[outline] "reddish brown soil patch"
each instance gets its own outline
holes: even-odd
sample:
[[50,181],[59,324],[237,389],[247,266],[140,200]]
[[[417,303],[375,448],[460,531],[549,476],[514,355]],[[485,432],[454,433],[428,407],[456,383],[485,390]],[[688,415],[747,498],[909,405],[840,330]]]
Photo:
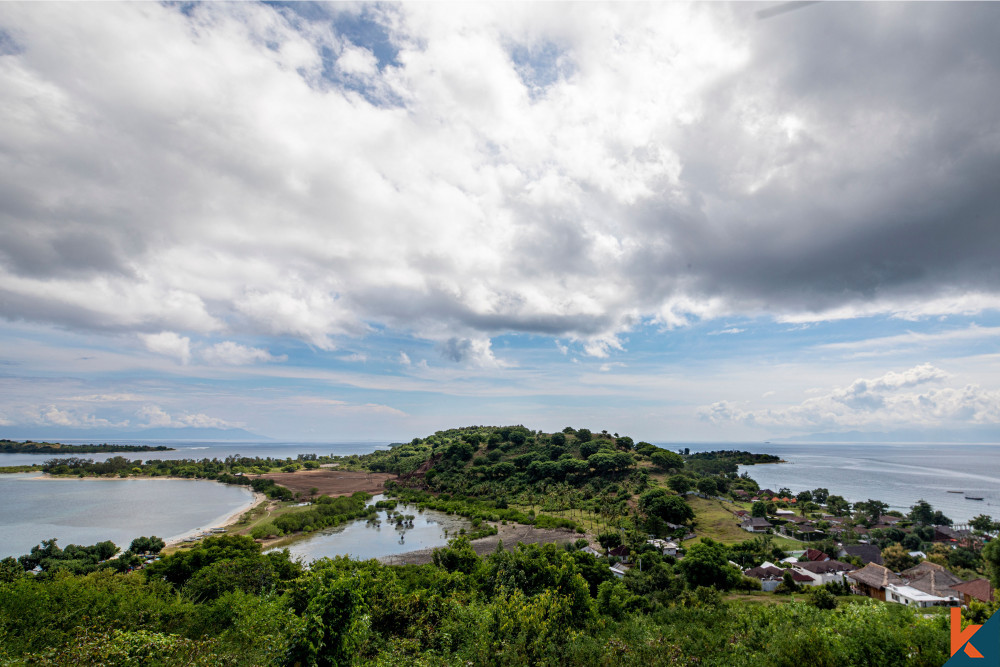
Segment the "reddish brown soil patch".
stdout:
[[359,491],[375,494],[384,492],[384,480],[393,479],[394,475],[387,473],[371,473],[351,471],[342,471],[335,469],[321,469],[317,470],[302,470],[292,473],[272,473],[261,476],[272,480],[277,484],[308,497],[312,488],[318,488],[317,495],[327,495],[333,497],[349,495]]

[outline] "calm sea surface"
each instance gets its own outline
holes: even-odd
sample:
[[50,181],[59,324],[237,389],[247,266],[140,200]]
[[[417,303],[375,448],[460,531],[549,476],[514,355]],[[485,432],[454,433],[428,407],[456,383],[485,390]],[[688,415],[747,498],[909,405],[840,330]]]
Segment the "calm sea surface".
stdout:
[[[906,512],[919,498],[925,500],[956,522],[965,522],[979,514],[988,514],[1000,520],[1000,445],[938,444],[718,444],[674,445],[670,449],[688,446],[693,451],[709,451],[715,449],[738,449],[781,456],[789,463],[748,466],[741,466],[740,472],[746,472],[762,486],[776,490],[783,486],[794,492],[822,487],[853,502],[874,499],[882,500],[895,509]],[[965,495],[982,496],[982,501],[965,500]]]
[[[822,487],[853,501],[877,498],[904,512],[921,497],[959,523],[983,513],[1000,520],[1000,446],[964,445],[697,443],[660,443],[672,450],[688,447],[693,451],[736,449],[779,455],[789,463],[741,467],[764,487],[789,487],[793,492]],[[0,475],[0,557],[24,554],[43,539],[57,538],[60,544],[89,544],[109,538],[124,548],[136,536],[154,534],[167,539],[210,526],[249,503],[249,491],[206,481],[166,480],[44,480],[34,474]],[[385,522],[378,531],[360,522],[300,543],[292,550],[308,559],[344,553],[367,559],[442,544],[445,527],[450,533],[466,525],[460,518],[403,510],[418,517],[414,527],[401,536]],[[139,443],[175,446],[177,451],[123,454],[130,459],[223,458],[230,455],[294,458],[300,454],[363,454],[387,447],[388,443],[321,443],[158,442]],[[0,454],[0,466],[38,462],[50,456]],[[83,457],[101,461],[112,454],[91,454]],[[966,494],[984,497],[984,501],[965,500]]]

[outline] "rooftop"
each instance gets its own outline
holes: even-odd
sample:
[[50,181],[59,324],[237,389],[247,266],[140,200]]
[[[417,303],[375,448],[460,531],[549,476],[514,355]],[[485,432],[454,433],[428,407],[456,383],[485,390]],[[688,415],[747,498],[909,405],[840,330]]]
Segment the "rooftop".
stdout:
[[863,568],[847,574],[846,576],[858,582],[869,586],[873,588],[882,589],[890,584],[899,585],[905,585],[902,579],[883,566],[873,563],[869,563]]
[[857,569],[855,566],[835,560],[828,560],[826,561],[821,561],[799,562],[796,566],[803,570],[816,574],[834,572],[849,572]]
[[876,545],[850,545],[841,548],[842,555],[853,556],[857,556],[865,563],[874,563],[879,565],[883,564],[881,552]]
[[987,602],[993,600],[993,592],[991,584],[989,580],[980,578],[952,586],[952,590],[962,594],[968,595],[980,601]]
[[954,597],[953,595],[943,596],[939,596],[927,593],[911,586],[894,584],[888,584],[885,588],[913,600],[925,602],[943,602]]

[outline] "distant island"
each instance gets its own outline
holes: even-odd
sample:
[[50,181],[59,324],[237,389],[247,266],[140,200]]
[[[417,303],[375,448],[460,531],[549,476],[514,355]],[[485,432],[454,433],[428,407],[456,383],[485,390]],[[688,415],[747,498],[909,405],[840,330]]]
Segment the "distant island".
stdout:
[[4,439],[0,439],[0,453],[35,454],[75,454],[98,453],[137,452],[174,451],[173,447],[163,446],[100,444],[80,445],[68,445],[59,443],[39,442],[30,441],[20,442]]

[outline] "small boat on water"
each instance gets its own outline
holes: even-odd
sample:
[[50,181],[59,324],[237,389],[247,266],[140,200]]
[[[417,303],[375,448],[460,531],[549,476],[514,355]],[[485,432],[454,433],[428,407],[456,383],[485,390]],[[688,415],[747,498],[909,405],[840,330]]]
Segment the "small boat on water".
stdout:
[[957,494],[964,493],[963,491],[957,490],[948,490],[947,493]]
[[965,496],[965,499],[969,500],[982,501],[984,497],[978,496],[967,496],[969,495]]

